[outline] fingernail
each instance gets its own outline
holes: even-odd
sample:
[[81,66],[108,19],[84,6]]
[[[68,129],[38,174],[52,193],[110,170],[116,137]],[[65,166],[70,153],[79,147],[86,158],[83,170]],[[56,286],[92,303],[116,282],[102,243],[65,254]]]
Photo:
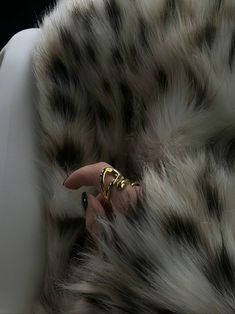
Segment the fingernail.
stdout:
[[82,194],[82,205],[85,211],[86,211],[86,210],[88,206],[88,201],[87,194],[88,193],[84,192]]

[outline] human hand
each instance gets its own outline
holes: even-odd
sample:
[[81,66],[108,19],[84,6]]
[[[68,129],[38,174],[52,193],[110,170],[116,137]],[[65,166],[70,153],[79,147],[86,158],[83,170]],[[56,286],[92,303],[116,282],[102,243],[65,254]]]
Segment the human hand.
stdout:
[[[124,204],[126,208],[130,203],[134,204],[137,199],[137,193],[140,192],[140,186],[134,186],[128,185],[125,189],[120,191],[113,187],[111,191],[111,195],[109,201],[105,199],[103,195],[101,190],[100,179],[100,175],[103,168],[112,166],[104,162],[99,162],[99,163],[88,165],[81,168],[73,172],[64,182],[64,186],[70,189],[77,189],[83,186],[91,186],[95,187],[98,193],[96,197],[90,194],[83,193],[82,198],[83,207],[86,211],[86,227],[89,232],[95,236],[99,236],[100,231],[97,222],[97,217],[101,217],[106,218],[110,220],[115,216],[115,211],[121,210]],[[114,178],[110,174],[107,178],[107,184],[111,183]]]

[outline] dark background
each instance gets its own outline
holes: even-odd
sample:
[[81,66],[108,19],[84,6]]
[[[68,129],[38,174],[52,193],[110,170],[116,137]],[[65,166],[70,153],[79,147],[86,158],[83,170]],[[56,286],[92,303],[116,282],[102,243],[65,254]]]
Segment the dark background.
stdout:
[[2,0],[1,10],[0,17],[0,50],[4,46],[13,35],[19,31],[27,28],[36,27],[39,20],[40,22],[43,15],[49,8],[53,6],[56,0]]

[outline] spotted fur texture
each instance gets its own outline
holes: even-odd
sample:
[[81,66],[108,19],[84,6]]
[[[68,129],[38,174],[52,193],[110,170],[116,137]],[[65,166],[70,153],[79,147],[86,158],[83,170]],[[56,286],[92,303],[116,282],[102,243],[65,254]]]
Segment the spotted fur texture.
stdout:
[[[92,314],[213,313],[235,313],[235,303],[235,92],[235,0],[65,0],[59,2],[55,8],[44,20],[41,27],[42,34],[34,56],[35,75],[38,87],[38,109],[41,126],[41,142],[44,204],[48,226],[48,260],[39,308],[34,312]],[[111,164],[131,179],[140,181],[145,191],[134,208],[124,208],[113,222],[100,221],[103,231],[100,242],[94,246],[84,233],[84,215],[80,200],[83,189],[71,192],[62,187],[63,180],[75,169],[102,160]]]

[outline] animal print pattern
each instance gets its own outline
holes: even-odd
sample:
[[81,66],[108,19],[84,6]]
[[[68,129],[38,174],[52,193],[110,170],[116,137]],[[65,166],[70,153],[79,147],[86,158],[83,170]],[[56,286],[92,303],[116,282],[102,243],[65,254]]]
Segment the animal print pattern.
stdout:
[[[235,121],[235,0],[63,0],[45,17],[41,26],[41,37],[34,54],[34,66],[38,89],[38,116],[40,121],[41,161],[40,171],[43,179],[43,201],[48,227],[48,259],[40,301],[34,313],[115,314],[234,313],[235,307]],[[102,237],[98,243],[93,243],[85,231],[81,195],[84,190],[68,191],[61,183],[75,168],[105,160],[133,180],[139,180],[143,188],[143,196],[139,197],[136,207],[123,208],[112,223],[101,219]]]

